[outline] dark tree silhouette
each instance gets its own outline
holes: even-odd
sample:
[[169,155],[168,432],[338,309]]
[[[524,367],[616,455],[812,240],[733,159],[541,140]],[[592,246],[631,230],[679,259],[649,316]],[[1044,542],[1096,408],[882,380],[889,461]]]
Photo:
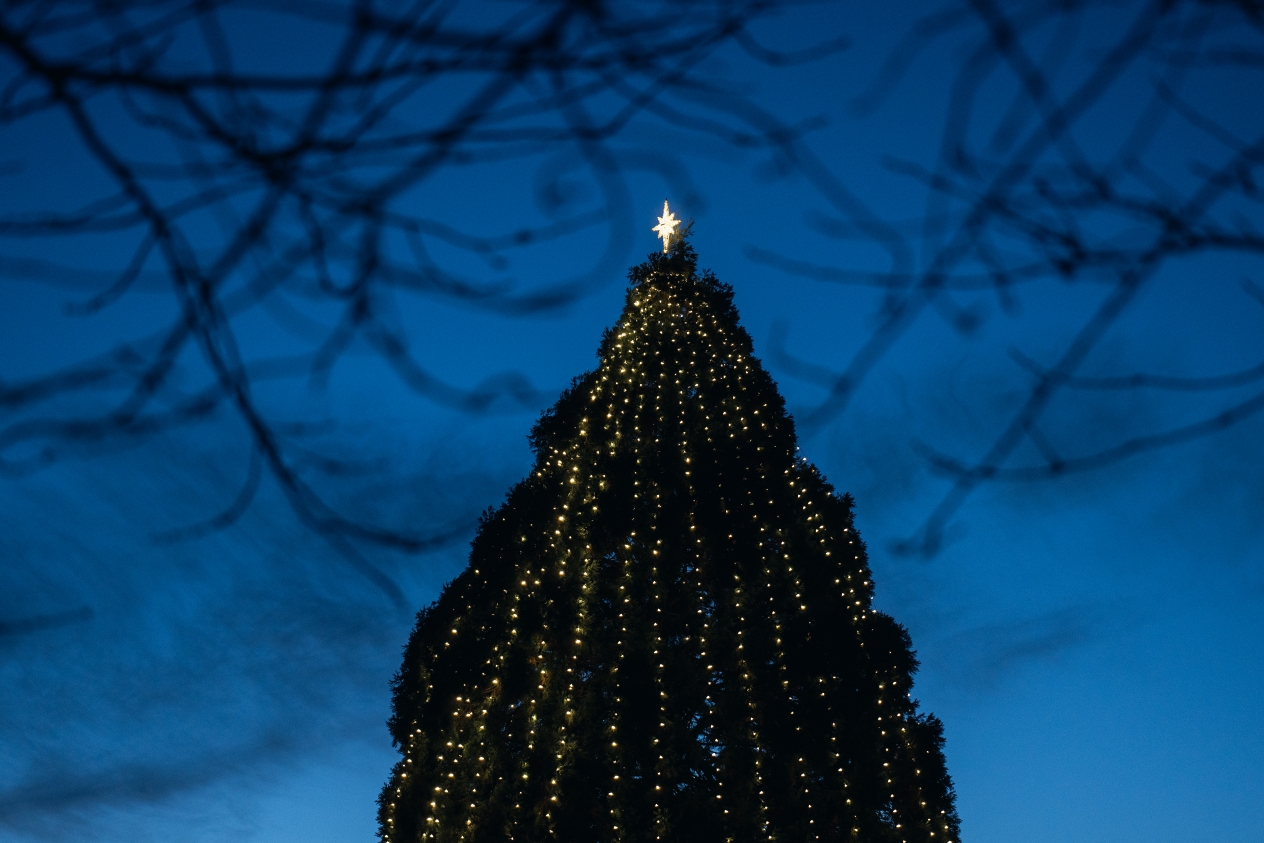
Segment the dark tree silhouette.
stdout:
[[684,240],[633,269],[623,315],[601,342],[599,368],[578,378],[534,428],[535,468],[482,523],[467,568],[419,618],[396,680],[392,734],[403,756],[380,798],[381,833],[385,841],[614,840],[719,841],[791,840],[956,841],[959,832],[938,720],[919,713],[909,693],[916,664],[906,630],[871,605],[873,589],[863,543],[854,529],[850,497],[840,496],[798,452],[792,420],[739,323],[730,288],[696,269],[696,257]]

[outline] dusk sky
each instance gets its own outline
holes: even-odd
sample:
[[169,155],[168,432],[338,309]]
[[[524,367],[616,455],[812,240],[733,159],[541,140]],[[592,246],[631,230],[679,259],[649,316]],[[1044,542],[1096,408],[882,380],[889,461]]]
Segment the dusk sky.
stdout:
[[[1264,788],[1264,432],[1264,140],[1264,31],[1231,5],[1127,3],[1086,10],[1053,2],[934,4],[794,3],[760,14],[739,37],[709,49],[596,150],[571,140],[475,145],[392,198],[392,213],[416,215],[432,287],[381,293],[382,321],[435,381],[419,387],[362,330],[315,366],[342,312],[316,296],[311,266],[228,318],[242,360],[291,362],[258,368],[252,401],[286,438],[288,464],[342,518],[418,539],[419,550],[324,534],[301,520],[231,401],[181,423],[94,437],[65,422],[109,416],[179,313],[169,270],[156,248],[121,295],[82,308],[124,271],[147,231],[63,104],[21,111],[47,93],[18,44],[69,57],[101,37],[88,2],[5,4],[0,22],[0,606],[0,840],[335,842],[376,839],[375,799],[396,757],[387,732],[391,681],[416,613],[463,567],[478,516],[530,469],[529,428],[574,376],[595,367],[598,342],[622,310],[627,268],[660,246],[652,230],[665,198],[692,226],[699,262],[733,287],[741,319],[797,421],[802,455],[852,497],[876,581],[876,605],[908,628],[922,666],[912,695],[943,721],[965,843],[1257,841]],[[240,74],[322,74],[344,47],[341,4],[224,3],[216,27],[176,22],[153,60],[167,73],[200,73],[222,49]],[[219,161],[214,143],[176,139],[144,114],[172,117],[149,91],[126,96],[82,82],[86,112],[112,150],[134,162],[163,204],[212,190],[190,161]],[[177,221],[192,258],[211,266],[257,197],[244,176]],[[399,96],[385,132],[436,126],[465,107],[481,79],[457,74]],[[997,452],[1040,380],[1089,333],[1092,341],[988,478],[954,496],[951,466],[977,466]],[[558,4],[462,1],[444,6],[451,32],[532,25]],[[268,253],[307,236],[294,214],[222,282],[225,297],[264,276]],[[205,387],[208,367],[196,342],[178,357],[160,410]],[[727,4],[611,4],[615,16],[678,14],[682,34]],[[32,400],[30,384],[85,364],[116,374]],[[320,184],[371,181],[407,153],[386,147]],[[1150,39],[1100,91],[1089,82],[1136,31]],[[965,236],[974,249],[949,265],[943,291],[920,300],[914,292]],[[261,482],[245,510],[216,529],[181,533],[229,508],[256,471]],[[582,102],[594,123],[628,105],[617,85]],[[543,97],[548,75],[518,80],[497,109]],[[1070,246],[1049,231],[1074,231],[1091,256],[1058,274]],[[1036,66],[1050,84],[1036,106],[1015,80]],[[1031,147],[1032,162],[990,206],[985,198]],[[999,19],[1018,30],[1021,55],[996,50]],[[101,224],[38,228],[31,220],[84,214]],[[330,271],[340,282],[355,270],[352,236]],[[138,3],[138,20],[195,3]],[[67,32],[37,38],[38,21],[61,16]],[[440,20],[439,4],[420,3],[407,14]],[[967,219],[983,206],[992,214],[972,236]],[[909,315],[880,347],[873,343],[901,312]],[[1137,289],[1105,319],[1125,280]],[[850,370],[848,402],[829,397]],[[1093,194],[1087,172],[1114,188]],[[1041,140],[1067,114],[1066,132]]]

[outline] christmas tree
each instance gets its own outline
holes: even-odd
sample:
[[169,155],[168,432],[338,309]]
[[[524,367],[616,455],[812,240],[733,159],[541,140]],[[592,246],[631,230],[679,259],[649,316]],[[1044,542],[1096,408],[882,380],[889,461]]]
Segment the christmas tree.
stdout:
[[598,368],[577,379],[531,431],[535,468],[480,525],[466,569],[420,614],[396,679],[391,731],[402,756],[380,797],[380,834],[387,843],[514,841],[923,841],[957,843],[958,823],[938,719],[920,713],[909,694],[916,663],[905,628],[871,607],[873,584],[848,495],[839,496],[814,467],[798,456],[793,424],[771,377],[751,354],[751,337],[739,326],[730,288],[696,267],[696,256],[665,209],[659,228],[666,249],[632,270],[623,316],[601,341]]

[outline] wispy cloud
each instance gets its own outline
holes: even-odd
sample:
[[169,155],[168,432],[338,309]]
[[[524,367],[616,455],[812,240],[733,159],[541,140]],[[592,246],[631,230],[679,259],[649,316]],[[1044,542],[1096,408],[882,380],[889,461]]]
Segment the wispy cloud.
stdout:
[[[399,611],[318,537],[299,525],[277,494],[265,492],[238,524],[195,541],[163,544],[151,538],[175,514],[213,509],[215,491],[232,486],[214,467],[231,460],[231,448],[221,442],[102,459],[59,468],[17,485],[0,486],[6,515],[0,597],[0,686],[5,688],[5,715],[0,727],[0,839],[120,838],[130,816],[177,803],[192,794],[228,789],[236,795],[202,801],[220,811],[240,811],[254,782],[271,771],[307,763],[337,745],[375,735],[386,745],[390,679],[413,616],[462,565],[477,512],[502,498],[514,468],[462,441],[462,466],[453,466],[451,454],[403,456],[369,474],[352,504],[355,516],[419,530],[455,530],[458,537],[437,553],[421,557],[382,552],[372,561],[402,585],[412,606]],[[143,835],[165,836],[171,823],[147,822]]]

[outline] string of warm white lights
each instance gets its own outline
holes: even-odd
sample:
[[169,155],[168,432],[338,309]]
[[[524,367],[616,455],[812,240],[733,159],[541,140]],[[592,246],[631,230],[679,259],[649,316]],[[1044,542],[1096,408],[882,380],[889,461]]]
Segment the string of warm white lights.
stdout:
[[728,840],[880,838],[954,843],[957,824],[936,721],[919,715],[908,693],[915,664],[904,631],[872,607],[872,586],[863,548],[851,525],[850,507],[797,452],[792,422],[737,319],[729,289],[695,270],[692,250],[674,235],[679,224],[665,203],[658,227],[665,251],[635,270],[623,316],[602,342],[600,367],[577,381],[532,433],[538,463],[500,510],[482,522],[469,567],[420,618],[396,684],[393,730],[404,754],[381,798],[382,836],[387,841],[569,840],[580,835],[602,841],[691,839],[704,826]]

